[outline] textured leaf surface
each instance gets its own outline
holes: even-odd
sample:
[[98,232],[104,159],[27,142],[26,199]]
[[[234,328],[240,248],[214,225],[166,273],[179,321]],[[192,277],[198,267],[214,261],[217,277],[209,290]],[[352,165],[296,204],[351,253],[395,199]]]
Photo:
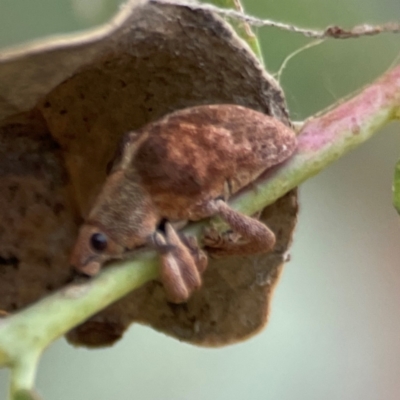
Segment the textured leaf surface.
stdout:
[[[0,275],[0,309],[12,312],[31,303],[63,285],[70,275],[68,257],[80,223],[105,179],[106,168],[122,135],[174,110],[199,104],[232,103],[247,106],[274,116],[289,125],[282,93],[274,80],[263,71],[262,67],[225,22],[207,12],[190,10],[184,7],[150,4],[134,7],[141,2],[131,2],[107,27],[72,38],[50,41],[3,54],[0,59],[0,140],[1,144],[0,173]],[[292,192],[265,210],[263,216],[278,236],[278,244],[273,253],[268,255],[212,261],[206,274],[204,288],[185,306],[172,306],[166,303],[160,283],[152,282],[113,305],[70,333],[68,338],[75,343],[92,346],[109,344],[118,339],[129,324],[136,321],[148,324],[180,339],[204,345],[220,345],[245,338],[259,330],[266,321],[272,291],[286,256],[297,213],[296,195]]]

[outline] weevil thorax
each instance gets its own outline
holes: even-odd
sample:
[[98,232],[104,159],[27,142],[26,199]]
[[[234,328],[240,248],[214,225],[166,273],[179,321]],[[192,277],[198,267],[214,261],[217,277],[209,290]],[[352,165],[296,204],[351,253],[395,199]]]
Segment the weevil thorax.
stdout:
[[160,218],[149,194],[143,188],[135,171],[128,171],[120,169],[111,173],[107,179],[90,212],[85,222],[81,227],[78,236],[71,258],[71,265],[77,270],[88,275],[95,275],[100,269],[103,263],[109,260],[122,257],[125,252],[145,244],[148,238],[155,230]]

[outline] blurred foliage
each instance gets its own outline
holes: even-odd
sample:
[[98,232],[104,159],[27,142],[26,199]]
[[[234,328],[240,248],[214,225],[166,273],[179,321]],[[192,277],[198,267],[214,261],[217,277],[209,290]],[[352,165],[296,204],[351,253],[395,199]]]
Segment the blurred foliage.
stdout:
[[[328,40],[324,43],[301,53],[291,60],[282,75],[281,82],[287,98],[293,120],[303,119],[322,109],[373,80],[387,70],[394,63],[400,52],[400,44],[398,35],[386,34],[374,37],[346,40]],[[324,28],[330,25],[339,25],[347,27],[365,23],[377,24],[400,19],[400,10],[398,0],[386,0],[384,5],[372,0],[342,0],[334,1],[308,0],[297,1],[289,0],[243,0],[246,12],[261,18],[267,18],[309,28]],[[258,35],[266,68],[273,72],[278,71],[284,59],[294,51],[311,41],[301,36],[271,28],[263,28],[255,31]]]
[[0,0],[0,48],[19,44],[29,40],[49,35],[74,32],[107,22],[112,15],[115,14],[122,0],[59,0],[55,1],[47,0]]
[[396,163],[394,177],[393,190],[393,203],[398,213],[400,214],[400,160]]

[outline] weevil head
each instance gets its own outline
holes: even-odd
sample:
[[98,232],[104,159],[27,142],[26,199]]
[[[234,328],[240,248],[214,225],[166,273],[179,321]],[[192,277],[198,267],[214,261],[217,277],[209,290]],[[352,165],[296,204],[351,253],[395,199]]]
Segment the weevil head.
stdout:
[[117,171],[108,177],[85,222],[81,227],[71,256],[70,263],[75,270],[90,276],[97,274],[105,262],[114,259],[120,259],[124,257],[124,253],[146,244],[150,235],[154,232],[160,219],[157,210],[152,201],[150,195],[140,186],[140,181],[134,174],[128,175],[123,171]]
[[119,258],[123,255],[125,248],[114,240],[102,229],[97,226],[89,224],[84,224],[79,231],[78,237],[72,252],[70,263],[75,270],[86,275],[91,276],[95,275],[100,271],[102,264],[109,260]]

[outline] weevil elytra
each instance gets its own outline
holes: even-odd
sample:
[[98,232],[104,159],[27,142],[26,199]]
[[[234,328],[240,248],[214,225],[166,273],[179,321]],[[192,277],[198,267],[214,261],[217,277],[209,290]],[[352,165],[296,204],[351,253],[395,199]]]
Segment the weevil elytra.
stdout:
[[206,267],[207,259],[193,238],[187,238],[177,233],[172,224],[181,221],[193,221],[212,216],[217,214],[228,223],[234,232],[240,235],[241,240],[236,242],[222,238],[206,249],[212,254],[247,254],[270,251],[275,243],[275,235],[269,228],[256,219],[244,215],[230,208],[226,201],[233,194],[256,179],[263,172],[290,157],[294,151],[297,143],[295,133],[283,123],[272,117],[242,106],[232,105],[206,105],[184,109],[170,114],[161,119],[125,136],[105,183],[81,229],[71,257],[71,263],[75,269],[88,275],[95,275],[105,261],[123,257],[125,253],[146,244],[151,244],[159,250],[161,261],[161,278],[169,301],[178,303],[186,301],[194,290],[201,286],[201,275]]

